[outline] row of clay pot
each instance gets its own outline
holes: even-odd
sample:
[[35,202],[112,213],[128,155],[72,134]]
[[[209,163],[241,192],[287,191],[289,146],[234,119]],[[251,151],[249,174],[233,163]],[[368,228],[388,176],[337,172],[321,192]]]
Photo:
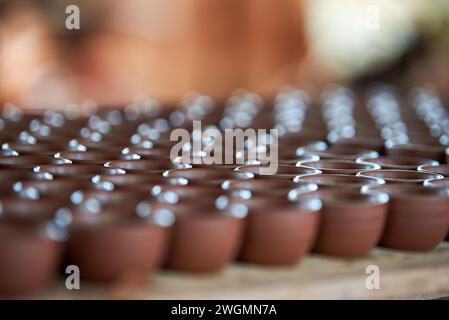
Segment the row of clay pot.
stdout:
[[[219,270],[235,259],[253,263],[276,265],[294,264],[311,250],[317,253],[347,257],[367,254],[376,245],[405,250],[430,250],[443,240],[449,228],[447,186],[447,167],[434,161],[444,162],[449,155],[443,146],[428,143],[429,138],[419,120],[404,114],[404,121],[414,124],[416,135],[408,131],[412,144],[385,144],[367,113],[353,108],[358,137],[336,140],[328,147],[326,141],[326,129],[320,109],[309,107],[300,134],[286,134],[279,139],[279,163],[277,175],[261,176],[261,165],[251,164],[240,166],[234,171],[235,165],[185,165],[183,160],[171,161],[168,156],[171,145],[167,130],[159,130],[151,140],[150,126],[138,124],[143,120],[157,128],[156,121],[167,121],[163,119],[145,119],[123,122],[98,136],[103,115],[66,123],[65,127],[53,128],[50,136],[33,133],[18,142],[17,135],[29,125],[19,124],[1,154],[18,153],[0,157],[0,176],[7,190],[1,190],[0,260],[5,262],[0,272],[0,296],[25,295],[43,287],[55,273],[63,258],[79,267],[85,280],[111,282],[147,276],[160,267],[192,272],[210,272]],[[88,137],[80,136],[80,130],[89,124]],[[256,112],[252,125],[264,120]]]
[[[248,177],[252,175],[228,170],[198,169],[168,170],[165,178],[162,174],[168,167],[160,160],[136,160],[112,161],[103,166],[95,164],[49,163],[44,161],[32,171],[28,166],[38,159],[34,155],[32,161],[0,170],[2,181],[9,181],[8,190],[0,197],[1,205],[1,236],[0,254],[5,266],[0,273],[0,296],[12,296],[25,294],[36,290],[49,281],[62,257],[63,246],[71,262],[81,267],[83,279],[102,281],[118,280],[131,274],[148,274],[164,260],[168,266],[191,271],[211,271],[220,268],[233,257],[242,226],[241,217],[219,212],[214,208],[213,203],[206,203],[202,198],[210,199],[213,192],[222,193],[218,187],[227,179]],[[186,204],[164,205],[149,196],[153,187],[162,186],[171,181],[178,186],[177,190],[185,190],[181,194],[185,199],[196,198]],[[56,224],[56,217],[65,216],[74,220],[69,229],[70,236],[66,246],[61,242],[64,237],[54,237],[55,230],[47,227]],[[197,250],[199,255],[212,260],[189,259]],[[167,245],[172,236],[170,254],[164,259]],[[156,198],[170,199],[170,191]],[[176,214],[176,232],[170,227]],[[36,266],[32,274],[25,267],[30,265]],[[39,173],[51,175],[51,179],[39,177]],[[182,185],[187,178],[190,184],[188,188]],[[73,208],[69,211],[57,209],[68,206]],[[152,199],[143,204],[137,205],[145,199]],[[24,279],[13,282],[9,279]],[[16,159],[25,159],[20,155]]]
[[[402,187],[396,184],[384,186],[380,179],[322,174],[298,176],[299,187],[288,179],[234,179],[237,173],[231,171],[198,169],[175,169],[167,172],[168,177],[188,179],[190,186],[168,185],[155,185],[152,190],[157,199],[140,203],[136,192],[102,191],[91,191],[71,197],[76,204],[67,250],[70,260],[81,268],[83,277],[90,280],[109,281],[136,275],[148,274],[164,261],[166,266],[184,271],[217,271],[238,255],[244,261],[267,264],[294,264],[311,248],[320,253],[342,256],[355,256],[365,254],[381,240],[382,245],[405,250],[429,250],[443,239],[448,227],[448,199],[444,189],[413,186]],[[62,249],[57,237],[50,234],[44,237],[32,223],[39,222],[39,208],[43,208],[42,214],[57,211],[57,218],[68,216],[67,212],[56,210],[59,205],[52,198],[35,200],[3,202],[3,210],[7,217],[11,207],[17,207],[16,212],[26,212],[32,206],[36,220],[26,217],[26,227],[11,223],[4,237],[10,236],[25,249],[29,240],[42,246],[52,259],[44,255],[37,260],[42,272],[28,282],[32,287],[27,287],[24,283],[12,288],[6,285],[12,273],[23,270],[24,259],[37,259],[29,250],[21,250],[21,259],[12,259],[7,254],[18,254],[5,246],[2,251],[9,266],[2,275],[6,295],[19,294],[41,286],[52,272]],[[325,188],[325,177],[334,177],[339,192],[330,184]],[[216,202],[221,211],[217,211],[208,200],[218,197]],[[315,193],[312,182],[316,182],[323,189]],[[231,179],[222,184],[227,194],[217,187],[223,179]],[[136,210],[131,206],[122,206],[126,199],[128,203],[137,203]],[[285,192],[291,196],[296,203],[286,201]],[[386,193],[373,191],[386,191],[392,199],[388,206]],[[367,188],[372,189],[367,195],[358,191]],[[132,175],[136,179],[143,179],[142,174]],[[111,176],[124,179],[128,174]],[[96,180],[108,181],[105,175]],[[101,207],[102,203],[114,205]],[[150,250],[152,254],[141,254]],[[382,232],[386,220],[386,230]]]
[[[308,153],[316,155],[323,159],[334,159],[355,160],[362,157],[369,158],[375,158],[384,152],[387,156],[402,157],[413,157],[431,159],[444,163],[449,152],[444,146],[438,145],[406,144],[393,145],[384,147],[381,138],[367,138],[359,137],[338,140],[328,148],[323,140],[301,136],[286,136],[279,140],[279,162],[293,160]],[[62,151],[65,147],[60,145],[47,149],[48,145],[44,144],[22,144],[15,145],[9,142],[8,146],[22,156],[27,157],[37,156],[42,157],[56,155],[58,159],[69,160],[75,163],[86,163],[103,164],[112,160],[133,159],[137,158],[144,159],[167,159],[173,142],[166,141],[162,142],[143,141],[151,144],[150,148],[144,147],[139,144],[129,146],[129,140],[125,139],[122,144],[114,142],[116,146],[110,145],[105,141],[91,143],[95,146],[84,143],[88,149],[84,151]],[[9,156],[1,156],[0,166],[3,162],[8,165]],[[39,164],[39,160],[35,158],[34,165]]]
[[[422,159],[412,158],[403,159],[388,157],[383,157],[379,163],[385,163],[389,165],[412,165],[416,170],[376,169],[367,169],[358,165],[370,165],[380,167],[378,163],[359,163],[346,160],[325,160],[300,162],[298,168],[305,168],[319,170],[324,174],[310,174],[299,175],[301,171],[294,172],[298,174],[293,180],[298,183],[312,183],[318,185],[320,191],[335,190],[348,190],[362,192],[369,190],[378,190],[387,192],[391,197],[391,221],[395,221],[397,216],[403,216],[399,220],[407,220],[407,214],[411,209],[406,204],[407,202],[416,204],[413,208],[414,215],[420,217],[411,221],[401,222],[405,227],[404,229],[395,227],[387,228],[386,234],[394,236],[397,232],[398,237],[407,237],[407,225],[412,223],[417,235],[409,238],[416,244],[405,241],[405,244],[399,242],[386,240],[381,243],[393,248],[408,250],[430,250],[443,240],[447,232],[447,200],[447,193],[448,179],[443,179],[443,174],[447,175],[447,165],[436,165],[435,161],[429,165],[421,164],[428,162]],[[434,229],[427,230],[420,228],[420,224],[425,225],[430,222],[427,214],[428,210],[435,211],[435,215],[439,216],[433,225]],[[264,176],[259,175],[254,165],[236,168],[240,171],[248,171],[254,173],[259,180],[263,180]],[[433,201],[441,204],[429,209],[428,204]],[[401,206],[405,207],[401,214],[397,214],[396,210],[401,210]],[[434,187],[433,191],[424,187]],[[421,197],[416,196],[421,192]],[[403,197],[406,201],[400,201]],[[421,243],[418,239],[424,239]]]

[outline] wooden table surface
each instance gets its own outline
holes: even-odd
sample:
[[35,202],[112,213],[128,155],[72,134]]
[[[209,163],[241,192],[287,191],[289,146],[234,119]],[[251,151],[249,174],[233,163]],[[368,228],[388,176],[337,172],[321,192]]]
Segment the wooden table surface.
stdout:
[[[196,275],[165,271],[159,272],[150,279],[146,279],[138,285],[124,284],[117,284],[105,287],[82,282],[80,290],[66,290],[64,280],[58,281],[35,297],[43,299],[113,299],[117,298],[132,299],[384,299],[397,298],[401,299],[430,298],[449,296],[449,244],[447,241],[431,252],[423,253],[410,253],[380,248],[374,249],[369,256],[355,259],[342,259],[313,255],[308,256],[295,266],[279,268],[258,266],[240,263],[234,263],[218,274],[206,275]],[[378,265],[380,272],[380,290],[367,290],[365,283],[369,274],[365,273],[368,265]]]

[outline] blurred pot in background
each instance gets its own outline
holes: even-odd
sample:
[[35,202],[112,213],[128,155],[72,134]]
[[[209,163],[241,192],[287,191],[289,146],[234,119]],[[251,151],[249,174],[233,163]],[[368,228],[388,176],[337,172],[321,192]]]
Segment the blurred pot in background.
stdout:
[[[3,99],[29,106],[33,104],[57,105],[62,102],[79,101],[88,97],[103,103],[119,103],[132,100],[137,94],[148,94],[167,101],[177,101],[187,92],[193,90],[204,92],[222,100],[238,87],[258,91],[266,95],[273,95],[281,85],[293,82],[296,72],[296,67],[306,51],[302,0],[238,0],[218,1],[200,0],[194,1],[134,0],[125,4],[117,0],[99,0],[93,5],[84,0],[69,1],[25,1],[17,3],[11,0],[3,11],[4,52],[1,63],[9,67],[0,69],[0,77],[7,80],[0,85],[5,93]],[[81,12],[81,30],[65,30],[65,8],[69,3],[78,5]],[[56,92],[61,96],[51,97]],[[47,101],[41,101],[44,94]],[[25,53],[33,52],[33,57]]]

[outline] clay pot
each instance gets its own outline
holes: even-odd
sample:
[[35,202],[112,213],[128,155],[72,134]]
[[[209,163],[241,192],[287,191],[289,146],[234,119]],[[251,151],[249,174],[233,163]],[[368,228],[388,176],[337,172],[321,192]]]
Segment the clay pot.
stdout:
[[116,174],[104,174],[93,177],[92,182],[100,185],[108,182],[113,184],[116,188],[120,188],[124,187],[127,188],[139,186],[147,186],[149,190],[153,186],[165,183],[168,181],[161,175],[149,174],[133,172],[134,173]]
[[233,179],[233,180],[225,180],[221,186],[224,190],[232,192],[242,190],[249,190],[252,194],[261,195],[272,195],[274,194],[282,196],[287,196],[289,191],[297,186],[294,182],[290,180],[276,179]]
[[47,197],[64,198],[68,198],[74,191],[89,187],[90,183],[86,181],[70,179],[57,179],[53,180],[22,180],[15,183],[13,187],[14,192],[21,196],[26,197],[33,193],[37,191],[39,197]]
[[385,181],[382,179],[368,178],[360,177],[352,175],[338,174],[317,174],[319,175],[308,176],[295,178],[293,182],[302,183],[313,183],[317,185],[320,190],[325,189],[340,189],[345,190],[360,191],[364,189],[368,186],[385,184]]
[[147,160],[160,159],[167,160],[167,162],[170,158],[169,156],[170,154],[170,149],[168,148],[157,148],[159,147],[151,148],[146,148],[135,146],[130,146],[125,148],[121,151],[122,155],[130,155],[134,154],[139,156],[141,158],[139,159]]
[[379,156],[378,152],[371,150],[358,147],[339,145],[333,145],[328,149],[324,151],[319,151],[313,152],[317,155],[322,159],[335,159],[350,160],[354,161],[358,158],[363,156],[368,157],[374,158]]
[[223,169],[232,170],[239,166],[235,158],[231,157],[232,158],[226,158],[226,156],[221,156],[216,158],[211,156],[202,156],[192,157],[177,157],[171,162],[180,168],[184,167],[203,168]]
[[187,168],[185,169],[174,169],[165,171],[163,174],[164,177],[172,179],[184,179],[188,181],[188,184],[201,184],[206,185],[215,186],[219,187],[225,180],[234,179],[245,179],[252,178],[254,175],[248,172],[240,172],[229,170],[218,169],[210,168]]
[[144,173],[162,174],[166,170],[173,168],[173,165],[169,162],[165,160],[148,160],[137,159],[133,160],[119,160],[107,162],[104,167],[112,168],[116,168],[125,170],[127,172]]
[[409,139],[409,143],[415,144],[428,145],[434,145],[436,146],[440,144],[438,138],[429,135],[428,133],[428,129],[429,128],[425,127],[423,128],[424,132],[414,134],[413,132],[408,132]]
[[390,156],[420,157],[423,158],[433,159],[441,163],[445,163],[445,147],[438,145],[416,144],[397,144],[399,145],[388,146],[387,144],[386,150],[386,154]]
[[298,167],[318,170],[323,173],[332,174],[345,174],[354,175],[361,171],[368,170],[377,169],[381,168],[376,164],[358,163],[354,161],[350,160],[335,160],[323,159],[325,160],[313,161],[303,161],[298,164]]
[[381,190],[389,194],[390,201],[386,226],[380,243],[384,246],[401,250],[424,251],[430,250],[437,246],[445,237],[449,228],[449,196],[446,190],[435,188],[427,188],[423,186],[411,185],[387,185],[373,188],[376,190]]
[[[303,127],[300,133],[303,135],[313,137],[322,141],[325,141],[327,138],[327,129],[326,125],[322,122],[322,116],[321,114],[317,114],[314,120],[312,117],[311,118],[309,113],[307,116],[307,120],[303,125]],[[318,150],[313,150],[315,151],[308,151],[314,153]],[[315,122],[312,125],[311,122]]]
[[79,190],[71,194],[72,203],[80,206],[78,211],[85,211],[85,205],[88,206],[90,200],[99,201],[102,207],[98,207],[97,211],[104,208],[109,209],[116,209],[111,212],[126,216],[133,215],[135,207],[138,203],[150,197],[150,187],[146,190],[142,190],[131,188],[122,188],[111,190],[103,189],[89,189]]
[[14,143],[8,143],[7,148],[15,151],[20,155],[40,155],[53,156],[56,152],[64,149],[64,145],[53,143],[42,143],[32,144],[16,142]]
[[2,186],[1,191],[9,191],[14,183],[20,180],[31,178],[35,175],[29,170],[25,169],[21,169],[3,168],[5,169],[0,169],[0,181]]
[[84,214],[78,215],[71,229],[71,236],[68,242],[67,251],[69,261],[80,268],[82,278],[91,281],[106,282],[125,281],[131,277],[146,277],[154,271],[160,264],[169,234],[168,226],[173,222],[173,215],[167,211],[148,212],[148,216],[141,218],[102,213],[98,214]]
[[444,176],[437,174],[419,171],[405,170],[397,170],[379,169],[377,170],[372,170],[360,172],[356,175],[361,177],[376,178],[384,179],[387,184],[423,184],[424,181],[430,179],[440,179]]
[[73,164],[93,164],[102,165],[109,161],[114,160],[122,159],[123,157],[119,152],[103,150],[90,150],[88,151],[65,151],[56,153],[55,156],[57,158],[70,160]]
[[2,263],[0,270],[0,298],[21,298],[33,294],[47,284],[55,274],[62,257],[62,244],[68,237],[67,228],[72,220],[70,211],[61,208],[59,199],[41,199],[40,201],[10,196],[1,198],[0,209],[0,259]]
[[304,152],[308,152],[315,153],[315,151],[322,151],[327,149],[327,144],[325,141],[317,139],[313,137],[309,137],[301,135],[302,136],[296,135],[287,135],[280,138],[278,142],[280,150],[287,148],[294,148],[295,150],[300,149]]
[[[297,156],[296,154],[291,154],[286,153],[282,154],[279,154],[278,159],[278,164],[285,165],[296,165],[300,162],[305,161],[317,161],[320,159],[318,155],[305,153],[301,156]],[[260,163],[268,163],[263,161]]]
[[440,179],[428,180],[424,181],[423,185],[427,187],[440,188],[449,188],[449,178],[442,178],[444,179]]
[[14,168],[31,169],[36,166],[42,165],[55,164],[53,165],[59,164],[70,163],[70,161],[63,159],[57,159],[49,156],[27,155],[20,156],[0,156],[0,168]]
[[126,131],[128,130],[123,130],[119,132],[119,130],[113,131],[111,131],[102,135],[102,139],[98,142],[91,139],[78,139],[77,141],[88,148],[88,150],[106,150],[110,148],[116,150],[124,147],[129,145],[132,132]]
[[430,172],[442,175],[446,178],[449,178],[449,164],[442,164],[440,165],[433,165],[435,166],[429,165],[422,165],[418,167],[418,171],[421,171]]
[[382,138],[378,137],[360,137],[356,136],[356,137],[340,139],[336,141],[331,145],[336,146],[340,146],[361,148],[370,150],[374,150],[380,154],[384,153],[384,141]]
[[[307,160],[319,160],[319,157],[316,155],[307,151],[301,149],[298,153],[295,149],[290,147],[288,148],[279,148],[277,157],[278,158],[274,159],[271,151],[267,152],[259,152],[255,151],[255,153],[251,158],[248,150],[241,152],[237,155],[232,158],[224,156],[221,163],[226,163],[226,159],[227,160],[234,164],[234,167],[245,165],[261,164],[265,164],[267,165],[274,162],[285,165],[295,165],[297,162]],[[256,159],[253,159],[255,155]]]
[[[111,136],[108,141],[108,135],[103,135],[103,140],[98,142],[90,139],[76,139],[76,144],[84,146],[87,150],[86,152],[93,152],[95,153],[100,152],[113,153],[117,154],[125,147],[129,144],[129,140],[125,137],[122,136],[118,139]],[[109,160],[118,159],[116,158],[110,158]]]
[[22,224],[31,225],[35,225],[44,221],[52,219],[56,211],[67,204],[67,200],[60,198],[47,198],[35,199],[28,197],[20,197],[14,194],[13,194],[0,197],[1,218],[7,221],[11,221]]
[[[381,237],[386,218],[388,199],[388,195],[380,192],[371,194],[362,194],[352,191],[325,190],[317,192],[319,197],[323,203],[320,225],[316,241],[313,250],[318,253],[329,255],[345,257],[351,257],[367,255],[378,242]],[[297,199],[301,199],[304,195],[299,195]]]
[[281,179],[292,180],[294,177],[299,176],[318,174],[322,172],[321,171],[313,168],[309,168],[301,167],[290,165],[278,165],[276,173],[272,175],[261,174],[261,169],[270,166],[268,165],[248,165],[246,166],[237,167],[236,170],[238,172],[244,172],[253,174],[258,179],[264,178],[265,179]]
[[226,193],[226,191],[220,188],[214,186],[204,185],[181,185],[177,184],[173,185],[169,185],[158,185],[154,186],[151,190],[151,194],[156,197],[160,200],[164,202],[168,202],[172,203],[179,202],[188,202],[194,200],[201,203],[201,205],[206,204],[214,204],[216,198]]
[[137,209],[144,212],[152,209],[161,208],[169,209],[175,213],[176,221],[172,229],[172,236],[170,242],[169,251],[165,261],[165,267],[172,269],[190,272],[216,272],[222,269],[236,256],[241,240],[244,223],[242,219],[246,211],[241,215],[235,214],[231,211],[219,211],[213,206],[209,204],[199,204],[196,200],[175,204],[170,204],[158,202],[145,202],[139,205]]
[[321,201],[313,196],[307,199],[303,199],[300,203],[285,203],[277,205],[268,205],[263,209],[250,206],[249,212],[246,224],[245,234],[239,256],[239,259],[246,262],[269,265],[291,265],[297,263],[310,249],[315,238],[320,216],[319,211],[321,207]]
[[62,246],[60,241],[53,239],[50,235],[45,233],[41,227],[20,225],[8,223],[0,222],[0,259],[1,263],[0,274],[0,298],[23,298],[34,294],[48,284],[57,273],[58,266],[62,258]]
[[104,166],[92,164],[62,164],[60,165],[42,165],[34,168],[34,172],[39,173],[47,173],[52,174],[53,178],[64,179],[68,179],[85,180],[89,181],[93,176],[100,174],[104,174],[118,172],[123,172],[123,170],[119,170],[110,168],[105,168]]
[[356,160],[358,163],[367,164],[376,164],[380,166],[380,168],[385,169],[408,170],[417,170],[419,166],[425,165],[428,166],[435,166],[439,164],[438,162],[434,160],[414,157],[394,156],[379,156],[381,157],[373,158],[361,157]]

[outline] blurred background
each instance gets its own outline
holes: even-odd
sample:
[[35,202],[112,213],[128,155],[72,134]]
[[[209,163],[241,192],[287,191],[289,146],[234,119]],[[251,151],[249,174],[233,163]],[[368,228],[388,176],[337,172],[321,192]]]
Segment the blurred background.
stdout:
[[[199,0],[70,0],[0,0],[0,104],[11,102],[29,108],[53,107],[61,108],[70,103],[80,103],[87,99],[94,99],[99,104],[120,105],[131,101],[140,95],[152,96],[166,103],[174,103],[188,92],[195,91],[223,100],[236,89],[252,90],[267,98],[271,97],[284,85],[296,85],[308,90],[313,94],[332,82],[354,84],[382,80],[406,87],[419,84],[432,86],[445,95],[449,92],[449,0],[231,0],[221,1]],[[80,8],[81,28],[77,30],[66,30],[66,6],[74,3]]]

